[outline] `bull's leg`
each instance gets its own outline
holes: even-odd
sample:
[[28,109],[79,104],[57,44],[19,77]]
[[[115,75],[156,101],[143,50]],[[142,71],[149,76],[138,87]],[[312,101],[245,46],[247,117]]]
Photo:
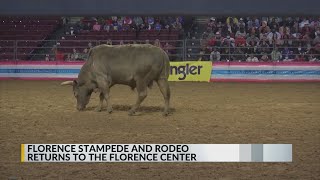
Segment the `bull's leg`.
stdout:
[[99,98],[100,96],[100,101],[99,105],[96,110],[97,111],[101,111],[103,103],[103,100],[107,101],[106,102],[107,108],[107,112],[110,113],[113,111],[111,104],[109,101],[110,101],[109,95],[110,91],[109,85],[108,81],[103,79],[99,79],[98,84],[99,84],[99,88],[101,92]]
[[166,116],[169,114],[169,110],[170,94],[171,94],[170,91],[169,85],[167,80],[165,79],[159,79],[157,82],[158,85],[160,90],[163,95],[165,101],[165,105],[163,115]]
[[107,87],[108,90],[106,94],[105,93],[105,98],[107,107],[107,111],[108,113],[112,113],[113,109],[110,101],[109,93],[110,89],[108,88]]
[[135,114],[136,110],[140,107],[140,105],[147,96],[147,85],[144,83],[138,82],[136,88],[137,88],[138,96],[137,100],[135,105],[133,105],[129,112],[129,115],[131,115]]
[[95,109],[95,111],[100,112],[102,109],[103,103],[103,99],[104,101],[105,97],[103,93],[100,93],[99,97],[100,99],[98,107]]

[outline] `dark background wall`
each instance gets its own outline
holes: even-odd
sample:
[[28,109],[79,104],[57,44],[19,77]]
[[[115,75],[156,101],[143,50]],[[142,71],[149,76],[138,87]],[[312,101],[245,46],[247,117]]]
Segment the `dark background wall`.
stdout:
[[227,15],[256,15],[293,16],[306,15],[311,16],[320,15],[320,0],[0,0],[0,15],[45,15],[74,16],[97,15],[179,15]]

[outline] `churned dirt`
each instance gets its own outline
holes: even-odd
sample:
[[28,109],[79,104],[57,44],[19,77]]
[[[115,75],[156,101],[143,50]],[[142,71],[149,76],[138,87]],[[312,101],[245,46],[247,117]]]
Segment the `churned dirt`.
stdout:
[[[59,81],[23,81],[14,80],[0,82],[0,179],[172,179],[316,179],[320,178],[320,83],[276,83],[262,84],[234,83],[191,83],[187,82],[171,83],[172,95],[171,107],[172,113],[169,117],[163,117],[161,113],[163,108],[163,98],[156,84],[149,92],[148,96],[136,116],[131,117],[127,115],[129,108],[135,101],[136,93],[131,91],[129,87],[123,86],[114,86],[111,91],[111,101],[115,111],[110,115],[106,111],[98,112],[93,112],[98,103],[98,94],[94,94],[85,112],[77,112],[75,108],[75,100],[71,91],[71,87],[61,87]],[[49,144],[76,143],[82,144],[141,143],[213,144],[272,143],[286,143],[293,144],[293,163],[287,163],[20,163],[20,147],[22,143],[27,144],[45,143]]]

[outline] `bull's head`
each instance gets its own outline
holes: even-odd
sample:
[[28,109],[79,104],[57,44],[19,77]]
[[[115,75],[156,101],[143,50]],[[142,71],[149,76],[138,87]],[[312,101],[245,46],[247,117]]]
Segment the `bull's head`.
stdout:
[[60,84],[63,85],[69,85],[73,86],[73,92],[74,96],[77,100],[77,109],[80,111],[84,110],[86,106],[89,102],[91,95],[94,90],[95,89],[84,83],[80,83],[76,80],[72,80],[74,81],[66,81]]

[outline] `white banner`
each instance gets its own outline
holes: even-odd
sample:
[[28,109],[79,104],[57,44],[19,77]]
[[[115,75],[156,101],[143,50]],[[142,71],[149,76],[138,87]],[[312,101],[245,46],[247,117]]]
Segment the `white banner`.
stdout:
[[21,144],[21,162],[292,162],[292,144]]

